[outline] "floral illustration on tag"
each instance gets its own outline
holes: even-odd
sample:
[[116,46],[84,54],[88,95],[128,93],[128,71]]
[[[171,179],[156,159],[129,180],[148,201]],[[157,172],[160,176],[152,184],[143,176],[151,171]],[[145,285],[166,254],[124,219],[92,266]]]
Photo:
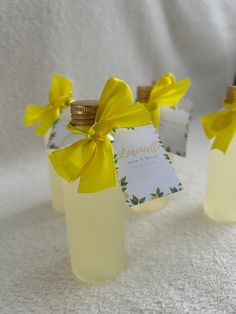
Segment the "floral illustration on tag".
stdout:
[[59,146],[55,144],[53,140],[56,136],[57,135],[56,128],[57,123],[58,125],[59,120],[59,118],[53,125],[48,141],[48,148],[51,149],[58,149],[59,147]]
[[67,126],[70,120],[70,117],[68,116],[68,112],[65,110],[59,118],[54,124],[52,127],[51,132],[48,139],[47,148],[50,149],[57,149],[61,148],[63,140],[66,136],[70,134],[71,133],[67,130]]
[[131,205],[135,205],[142,204],[145,202],[146,198],[147,197],[138,198],[137,196],[133,195],[132,196],[130,199],[130,201]]
[[159,186],[154,193],[151,193],[152,199],[160,198],[163,197],[164,193],[160,191],[160,190]]
[[174,187],[170,187],[170,189],[171,193],[175,193],[180,191],[183,190],[183,187],[181,183],[180,184],[179,182],[178,187],[172,186]]

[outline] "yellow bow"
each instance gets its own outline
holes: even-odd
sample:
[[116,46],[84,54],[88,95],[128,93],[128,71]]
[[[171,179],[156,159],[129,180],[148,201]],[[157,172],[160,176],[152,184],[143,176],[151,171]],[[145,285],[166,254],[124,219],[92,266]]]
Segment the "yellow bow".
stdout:
[[221,111],[208,114],[203,116],[201,119],[204,130],[206,134],[209,139],[215,138],[213,143],[210,149],[218,149],[225,154],[231,141],[236,132],[236,103],[231,104],[224,102],[224,107],[228,109],[228,110]]
[[69,130],[77,134],[85,133],[86,138],[78,141],[73,144],[50,154],[49,158],[58,174],[69,182],[73,182],[80,177],[78,192],[83,193],[94,193],[110,187],[116,187],[117,181],[113,150],[112,145],[108,137],[109,134],[113,128],[121,128],[143,126],[151,123],[150,115],[143,105],[139,103],[132,105],[133,98],[130,88],[125,82],[115,78],[111,78],[107,81],[100,98],[96,115],[95,122],[87,131],[82,131],[73,126],[69,125]]
[[160,106],[176,106],[180,100],[184,95],[187,91],[190,85],[190,80],[186,78],[177,82],[173,74],[169,73],[165,75],[155,83],[150,93],[147,103],[145,103],[146,108],[147,108],[151,115],[152,122],[155,127],[158,128],[160,117]]
[[65,77],[55,74],[52,78],[52,82],[50,90],[49,104],[43,107],[38,105],[32,104],[27,105],[26,110],[24,117],[24,124],[27,126],[31,126],[40,121],[39,125],[36,129],[36,134],[39,136],[43,136],[59,117],[61,113],[62,109],[66,108],[69,104],[69,102],[72,96],[73,83]]

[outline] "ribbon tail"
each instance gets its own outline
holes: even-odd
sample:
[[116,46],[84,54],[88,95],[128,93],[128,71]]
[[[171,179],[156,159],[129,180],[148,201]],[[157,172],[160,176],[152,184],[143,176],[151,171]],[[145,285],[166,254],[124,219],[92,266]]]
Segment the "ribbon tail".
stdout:
[[69,146],[62,149],[57,150],[53,152],[48,156],[56,172],[61,176],[68,182],[73,182],[80,177],[88,166],[92,159],[94,150],[96,144],[88,139],[83,139]]
[[236,131],[236,127],[233,122],[228,128],[227,128],[223,130],[217,134],[213,143],[211,149],[217,149],[223,152],[224,153],[226,153],[229,146],[234,136]]
[[78,190],[79,193],[93,193],[98,192],[105,189],[117,186],[117,177],[114,158],[113,150],[111,142],[107,138],[106,140],[96,143],[96,147],[94,151],[94,155],[88,166],[81,177]]
[[61,112],[60,108],[51,108],[53,109],[48,109],[44,114],[39,124],[36,129],[36,135],[41,136],[43,136],[50,128],[56,121],[59,117]]
[[41,119],[47,110],[47,109],[48,108],[44,107],[34,104],[30,104],[26,106],[26,109],[24,117],[24,122],[23,120],[24,125],[28,126],[32,126],[33,125]]

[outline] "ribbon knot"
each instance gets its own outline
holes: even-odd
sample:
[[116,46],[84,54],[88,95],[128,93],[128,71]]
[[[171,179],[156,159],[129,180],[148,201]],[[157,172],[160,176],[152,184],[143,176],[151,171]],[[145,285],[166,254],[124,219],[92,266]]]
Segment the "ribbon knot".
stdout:
[[26,110],[24,117],[24,124],[27,126],[31,126],[39,122],[39,124],[36,129],[36,134],[39,136],[43,136],[59,117],[62,110],[66,108],[69,104],[72,96],[73,83],[65,77],[55,74],[52,78],[52,85],[51,83],[49,102],[45,107],[33,104],[27,105]]
[[102,136],[96,133],[94,129],[92,128],[90,129],[89,129],[87,134],[86,134],[88,139],[92,140],[97,143],[104,141],[108,136],[109,135],[104,135]]
[[217,149],[225,153],[226,153],[230,143],[234,136],[236,132],[236,103],[228,103],[224,100],[224,110],[218,112],[214,112],[203,116],[201,120],[206,136],[210,139],[214,139],[211,149]]
[[151,123],[150,115],[143,105],[139,103],[132,104],[133,100],[132,94],[130,88],[125,82],[115,78],[111,78],[107,81],[100,98],[94,124],[86,131],[82,131],[73,126],[69,125],[68,129],[72,132],[79,135],[83,133],[87,138],[81,139],[71,145],[53,152],[50,154],[49,158],[58,174],[70,183],[80,178],[78,192],[83,193],[94,193],[110,187],[116,187],[117,183],[116,172],[113,149],[108,136],[113,128],[122,128],[143,126]]
[[150,113],[152,122],[157,129],[159,124],[160,118],[160,111],[161,107],[172,106],[176,106],[180,100],[184,95],[187,91],[190,85],[190,80],[186,78],[177,82],[173,74],[169,73],[165,75],[154,84],[149,96],[148,101],[144,104]]

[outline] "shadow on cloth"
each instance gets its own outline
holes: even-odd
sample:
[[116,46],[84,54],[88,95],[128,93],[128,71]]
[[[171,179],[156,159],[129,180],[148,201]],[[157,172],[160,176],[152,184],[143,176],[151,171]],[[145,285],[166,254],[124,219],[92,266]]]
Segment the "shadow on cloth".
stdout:
[[38,204],[34,204],[30,207],[20,210],[20,211],[5,217],[0,220],[0,228],[1,232],[6,231],[15,230],[13,231],[19,230],[22,228],[26,228],[35,224],[43,223],[47,222],[51,220],[57,219],[62,217],[62,215],[54,210],[51,205],[51,201],[45,201]]

